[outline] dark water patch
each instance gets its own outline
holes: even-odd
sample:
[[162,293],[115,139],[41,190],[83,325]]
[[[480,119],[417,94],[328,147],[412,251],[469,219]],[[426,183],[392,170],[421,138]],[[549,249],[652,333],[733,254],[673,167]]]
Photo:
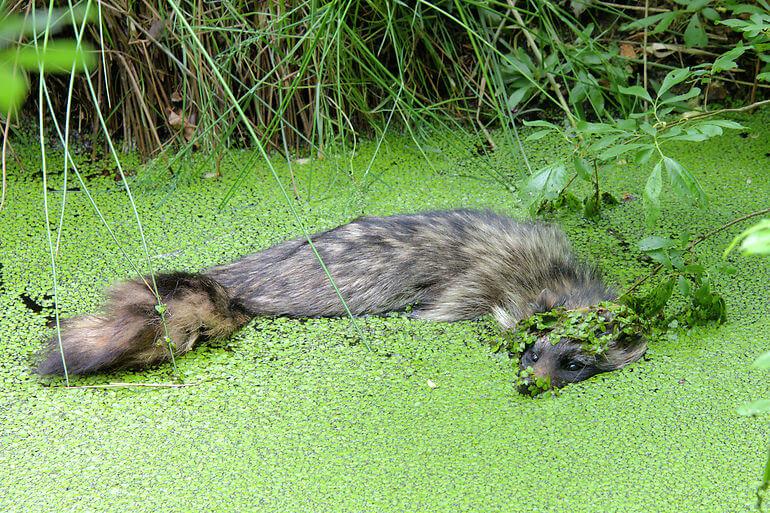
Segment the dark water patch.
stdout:
[[56,323],[55,314],[52,307],[53,301],[53,296],[49,294],[43,294],[41,302],[35,299],[26,293],[21,293],[19,297],[26,308],[35,314],[42,314],[46,321],[47,328],[54,327]]

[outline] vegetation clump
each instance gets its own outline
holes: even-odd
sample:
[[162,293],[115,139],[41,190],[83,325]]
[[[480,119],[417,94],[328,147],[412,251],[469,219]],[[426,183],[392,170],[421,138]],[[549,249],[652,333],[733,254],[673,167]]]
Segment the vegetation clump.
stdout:
[[519,368],[520,357],[525,350],[544,337],[554,346],[565,338],[581,344],[583,352],[598,357],[605,355],[611,343],[622,343],[624,339],[648,338],[655,324],[624,304],[606,301],[591,307],[576,309],[557,308],[543,312],[539,312],[519,322],[515,330],[510,330],[503,335],[503,341],[497,349],[503,349],[517,356],[514,361],[517,368],[516,385],[532,395],[552,389],[552,384],[548,377],[535,376],[532,367]]
[[650,322],[643,319],[626,305],[610,302],[603,302],[593,307],[568,310],[562,307],[547,311],[537,313],[519,323],[516,330],[511,336],[512,348],[520,350],[533,343],[539,338],[545,336],[554,345],[564,338],[580,342],[586,352],[599,356],[605,352],[610,342],[625,336],[641,336],[649,330]]

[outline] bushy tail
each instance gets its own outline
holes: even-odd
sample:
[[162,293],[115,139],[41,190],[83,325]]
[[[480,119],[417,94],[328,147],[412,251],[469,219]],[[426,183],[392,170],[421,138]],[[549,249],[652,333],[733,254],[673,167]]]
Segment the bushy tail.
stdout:
[[165,308],[158,309],[158,299],[143,280],[120,282],[108,290],[108,298],[102,314],[81,316],[65,321],[61,333],[61,351],[57,334],[50,342],[35,372],[43,374],[64,374],[64,361],[69,374],[84,374],[129,367],[143,367],[170,360],[170,344],[175,355],[189,351],[198,340],[226,337],[247,323],[251,316],[237,300],[231,298],[225,288],[218,282],[204,275],[185,273],[175,273],[155,276],[158,293]]

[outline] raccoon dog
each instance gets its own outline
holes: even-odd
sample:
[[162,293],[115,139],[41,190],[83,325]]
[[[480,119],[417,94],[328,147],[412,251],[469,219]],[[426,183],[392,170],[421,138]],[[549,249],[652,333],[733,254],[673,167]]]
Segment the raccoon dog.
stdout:
[[[554,307],[579,308],[616,298],[616,294],[602,282],[597,270],[577,261],[563,232],[551,224],[523,223],[486,211],[456,210],[387,217],[366,217],[310,237],[353,315],[400,311],[410,306],[413,317],[437,321],[455,321],[492,315],[504,329],[514,328],[519,320]],[[306,238],[297,238],[198,274],[180,272],[156,275],[157,297],[148,278],[122,282],[111,287],[103,313],[76,317],[65,322],[60,338],[68,373],[80,374],[151,365],[170,359],[169,337],[176,354],[186,353],[199,341],[229,336],[255,316],[325,317],[345,315],[344,308]],[[540,340],[522,354],[522,365],[533,366],[535,376],[549,376],[554,387],[582,380],[598,373],[617,369],[640,358],[645,350],[645,341],[614,343],[600,356],[587,354],[576,341],[563,339],[556,344]],[[62,374],[64,370],[58,336],[54,337],[36,371],[41,374]]]

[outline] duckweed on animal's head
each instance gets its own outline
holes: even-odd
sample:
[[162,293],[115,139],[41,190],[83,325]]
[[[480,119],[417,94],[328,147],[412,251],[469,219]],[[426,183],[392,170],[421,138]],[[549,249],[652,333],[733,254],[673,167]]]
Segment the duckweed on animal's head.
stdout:
[[604,302],[594,307],[568,310],[563,307],[537,313],[521,321],[516,329],[504,333],[504,345],[508,350],[519,354],[519,370],[516,383],[521,393],[533,395],[549,389],[584,380],[596,374],[618,369],[639,359],[646,350],[646,333],[650,326],[627,306],[609,302]]

